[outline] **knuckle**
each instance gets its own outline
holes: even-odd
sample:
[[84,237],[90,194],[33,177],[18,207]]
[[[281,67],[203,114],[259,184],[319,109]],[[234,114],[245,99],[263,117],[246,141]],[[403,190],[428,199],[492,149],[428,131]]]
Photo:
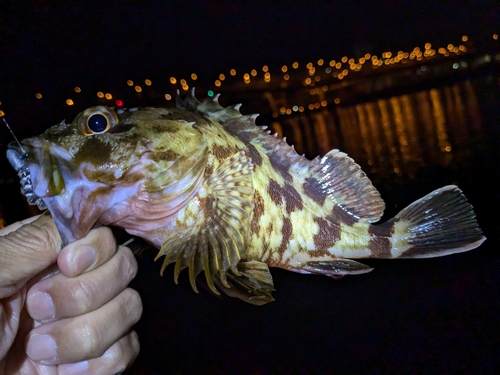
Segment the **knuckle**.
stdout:
[[120,272],[128,282],[132,280],[136,275],[138,269],[138,265],[136,260],[130,249],[120,245],[119,250],[122,255],[121,264],[119,265],[120,269]]
[[101,356],[103,352],[99,344],[101,343],[100,330],[94,325],[87,323],[75,331],[75,332],[79,339],[80,343],[81,353],[88,357],[93,358]]
[[94,300],[94,289],[92,283],[87,282],[83,282],[75,278],[69,285],[72,298],[79,312],[89,311],[92,307],[92,303]]
[[143,310],[142,302],[141,298],[139,294],[136,290],[130,288],[126,288],[122,293],[124,300],[124,305],[126,309],[126,314],[130,316],[131,324],[134,325],[140,318],[142,314]]

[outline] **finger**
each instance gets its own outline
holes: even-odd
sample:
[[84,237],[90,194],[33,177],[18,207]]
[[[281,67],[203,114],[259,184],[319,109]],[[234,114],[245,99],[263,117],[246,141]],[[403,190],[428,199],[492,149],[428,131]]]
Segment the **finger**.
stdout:
[[22,225],[15,230],[0,238],[0,299],[13,294],[30,278],[54,262],[61,247],[61,240],[56,227],[51,217],[47,215],[41,215],[29,224]]
[[46,322],[85,314],[102,306],[123,291],[137,273],[137,261],[128,247],[120,246],[118,252],[107,262],[98,268],[84,273],[78,277],[70,278],[60,273],[49,278],[43,280],[32,286],[28,293],[27,300],[28,311],[33,319]]
[[128,287],[115,298],[100,308],[84,315],[44,324],[32,330],[28,336],[26,352],[31,359],[42,364],[53,365],[57,364],[78,362],[102,356],[107,349],[122,336],[129,331],[134,324],[138,321],[142,313],[142,304],[138,293]]
[[68,245],[62,250],[58,258],[58,264],[59,268],[63,274],[69,277],[74,277],[88,271],[96,268],[107,261],[113,256],[117,249],[117,245],[114,237],[110,229],[106,227],[102,227],[90,231],[87,236]]
[[0,236],[4,236],[11,232],[16,230],[20,227],[26,224],[28,224],[34,221],[40,217],[42,215],[37,215],[28,218],[11,224],[6,227],[0,229]]
[[136,332],[133,331],[118,340],[100,357],[75,363],[59,365],[58,372],[59,375],[88,374],[116,374],[121,372],[131,365],[139,353],[140,347],[138,336]]

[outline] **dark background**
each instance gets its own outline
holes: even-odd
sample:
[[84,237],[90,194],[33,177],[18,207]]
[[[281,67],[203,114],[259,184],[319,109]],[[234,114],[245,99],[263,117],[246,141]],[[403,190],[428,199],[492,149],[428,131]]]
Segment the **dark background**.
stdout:
[[[449,183],[459,183],[475,207],[479,222],[489,239],[478,249],[468,253],[428,260],[365,261],[376,268],[372,273],[338,280],[273,270],[276,302],[262,307],[255,307],[227,297],[217,298],[204,289],[197,296],[190,288],[186,275],[182,274],[178,287],[173,283],[171,268],[167,269],[163,279],[158,274],[160,264],[152,262],[153,254],[143,254],[140,259],[140,272],[133,284],[140,292],[144,302],[144,315],[137,327],[143,349],[130,373],[143,374],[235,373],[248,374],[301,373],[441,373],[496,373],[500,366],[499,273],[500,269],[498,219],[500,197],[495,179],[499,172],[499,109],[495,100],[479,103],[488,130],[484,151],[475,151],[475,164],[467,169],[449,170],[430,167],[421,171],[416,180],[392,184],[390,175],[381,192],[387,204],[387,217],[433,189]],[[291,3],[245,2],[241,4],[226,2],[180,2],[169,4],[157,2],[87,2],[75,5],[68,2],[5,1],[0,8],[0,107],[20,137],[36,134],[68,115],[63,99],[77,85],[93,90],[121,90],[126,79],[163,79],[197,72],[201,79],[212,80],[221,72],[234,67],[240,70],[312,60],[388,50],[408,49],[426,42],[445,43],[464,34],[480,39],[499,31],[500,17],[498,2],[417,2],[407,1]],[[1,130],[0,137],[2,144],[10,142],[7,131]],[[34,93],[44,92],[44,100],[35,100]],[[69,111],[82,110],[76,106]]]

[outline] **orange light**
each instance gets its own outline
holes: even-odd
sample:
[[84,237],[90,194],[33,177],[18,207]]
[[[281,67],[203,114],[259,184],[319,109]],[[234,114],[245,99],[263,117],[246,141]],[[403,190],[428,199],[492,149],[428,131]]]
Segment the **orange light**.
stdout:
[[268,72],[268,68],[269,69],[267,65],[264,65],[262,69],[263,72]]
[[220,87],[221,85],[221,81],[220,80],[216,80],[215,82],[215,86]]
[[105,98],[109,100],[112,99],[112,95],[108,93],[106,93],[105,96]]
[[296,69],[298,68],[299,64],[298,62],[294,62],[292,65],[293,68]]
[[169,94],[165,94],[165,99],[167,100],[171,100],[172,98],[173,97]]
[[74,104],[74,103],[71,99],[67,99],[66,102],[67,105],[70,106]]
[[104,93],[102,92],[98,92],[97,95],[99,98],[103,98],[104,97]]
[[230,72],[231,75],[234,76],[236,75],[236,70],[235,69],[231,69]]
[[132,80],[127,80],[127,85],[129,86],[133,86],[133,84],[134,84]]
[[321,60],[318,60],[317,64],[318,66],[322,66],[324,64],[324,60],[323,59],[319,59]]
[[193,80],[197,80],[197,75],[194,73],[191,74],[191,79]]
[[75,92],[80,93],[81,91],[80,87],[75,87],[74,90]]
[[6,116],[5,115],[4,111],[0,110],[0,117]]
[[468,40],[468,36],[467,35],[463,35],[462,38],[462,40],[463,42],[467,42]]
[[225,80],[225,75],[224,74],[220,74],[219,77],[219,78],[221,81]]
[[187,83],[185,79],[181,79],[180,82],[181,85],[183,86],[187,85]]
[[37,99],[41,99],[43,97],[41,93],[36,93],[35,96]]
[[146,78],[145,83],[147,86],[151,86],[152,83],[151,80],[147,79]]
[[287,67],[285,64],[283,67],[282,65],[281,71],[284,73],[286,73],[288,68]]
[[172,77],[170,77],[170,82],[171,84],[175,84],[177,82],[176,78]]
[[142,92],[142,88],[139,86],[135,86],[135,88],[134,88],[137,93],[138,93]]
[[340,98],[335,98],[334,101],[335,104],[339,104],[340,102]]
[[257,74],[257,72],[254,68],[251,72],[252,77],[253,76],[256,76]]

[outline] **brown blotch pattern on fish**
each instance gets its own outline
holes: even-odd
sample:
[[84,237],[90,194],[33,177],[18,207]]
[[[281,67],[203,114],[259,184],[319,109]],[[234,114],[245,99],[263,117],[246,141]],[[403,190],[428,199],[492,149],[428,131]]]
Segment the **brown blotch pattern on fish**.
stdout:
[[288,168],[285,168],[283,164],[278,160],[277,161],[275,157],[271,156],[269,160],[273,168],[287,181],[292,181],[292,177],[288,171]]
[[262,165],[263,160],[261,155],[259,152],[252,144],[249,143],[245,145],[248,149],[247,154],[252,160],[255,165],[260,166]]
[[255,190],[254,197],[254,208],[253,215],[251,223],[251,232],[257,235],[259,235],[260,227],[259,223],[260,219],[264,212],[265,207],[263,198],[257,190]]
[[272,201],[277,205],[281,205],[282,204],[283,190],[280,184],[279,184],[273,179],[272,178],[269,182],[268,190],[269,196],[270,196]]
[[134,126],[133,124],[120,124],[112,128],[108,131],[108,133],[115,134],[123,133],[128,131],[135,127]]
[[286,208],[287,213],[290,213],[296,210],[302,210],[303,206],[302,198],[295,188],[291,185],[285,182],[285,186],[282,190],[285,200]]
[[171,150],[165,150],[167,151],[156,152],[152,153],[152,159],[156,161],[171,161],[177,159],[180,155],[176,153]]
[[310,177],[305,179],[305,183],[303,184],[303,188],[304,194],[310,198],[316,203],[321,206],[323,205],[327,197],[327,195],[322,192],[321,186],[317,180],[317,179]]
[[75,159],[74,164],[77,165],[83,162],[88,162],[94,165],[100,165],[103,160],[108,160],[113,147],[110,144],[102,142],[97,136],[88,136],[86,141],[83,145],[78,151],[75,155]]
[[215,144],[212,144],[211,149],[212,154],[220,161],[224,160],[232,156],[238,152],[238,150],[234,147],[223,146]]
[[339,205],[335,205],[332,211],[332,215],[337,222],[352,226],[360,220],[346,211],[341,207]]
[[391,220],[381,225],[375,226],[369,226],[368,232],[371,238],[368,244],[368,247],[371,252],[371,257],[376,258],[392,258],[391,251],[392,246],[391,243],[390,238],[394,233],[394,224],[392,220]]
[[293,227],[290,219],[285,217],[283,220],[283,224],[281,230],[282,236],[282,240],[278,249],[277,250],[280,255],[281,259],[282,258],[283,254],[288,247],[291,239],[292,239],[293,235]]
[[315,247],[316,256],[324,255],[327,253],[327,249],[333,246],[341,237],[341,231],[339,226],[334,223],[333,219],[330,214],[326,219],[319,217],[313,218],[319,228],[318,233],[314,235],[313,240]]

